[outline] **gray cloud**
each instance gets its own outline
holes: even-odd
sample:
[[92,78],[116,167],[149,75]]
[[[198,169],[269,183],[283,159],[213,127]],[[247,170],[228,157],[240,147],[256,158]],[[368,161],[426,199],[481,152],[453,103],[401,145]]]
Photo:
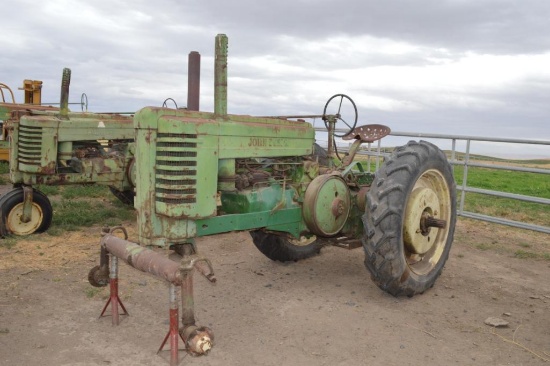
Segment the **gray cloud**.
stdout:
[[44,101],[58,101],[62,68],[72,68],[71,101],[78,101],[82,92],[88,93],[91,111],[134,111],[146,105],[160,105],[165,98],[172,97],[183,107],[186,99],[187,53],[198,50],[202,55],[202,110],[212,110],[214,36],[221,32],[229,35],[229,112],[263,115],[273,114],[320,113],[327,98],[336,93],[346,93],[356,100],[362,121],[366,123],[386,123],[396,130],[447,133],[472,135],[489,133],[505,137],[550,138],[547,125],[550,108],[547,103],[550,81],[546,66],[550,60],[550,22],[550,2],[543,0],[484,0],[367,1],[283,0],[269,3],[252,0],[199,0],[73,1],[53,0],[38,3],[28,0],[8,0],[4,5],[3,31],[0,35],[0,80],[16,89],[25,78],[44,80]]

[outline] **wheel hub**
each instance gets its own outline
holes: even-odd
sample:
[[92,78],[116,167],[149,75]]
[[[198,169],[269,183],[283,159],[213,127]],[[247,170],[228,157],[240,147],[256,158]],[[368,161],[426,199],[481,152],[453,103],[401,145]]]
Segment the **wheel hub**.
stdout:
[[306,246],[316,241],[317,239],[318,238],[314,235],[310,236],[311,237],[302,236],[298,239],[296,239],[292,238],[288,240],[292,245],[301,246]]
[[23,211],[23,202],[15,206],[10,212],[6,220],[6,225],[8,230],[12,233],[16,235],[29,235],[35,232],[40,226],[43,220],[43,213],[39,205],[33,202],[31,209],[31,219],[26,223],[22,221]]
[[445,220],[438,219],[440,203],[437,194],[430,188],[421,187],[413,190],[409,199],[406,210],[406,216],[404,221],[403,236],[408,249],[413,253],[422,255],[428,252],[434,243],[434,239],[439,228],[444,228],[446,224]]

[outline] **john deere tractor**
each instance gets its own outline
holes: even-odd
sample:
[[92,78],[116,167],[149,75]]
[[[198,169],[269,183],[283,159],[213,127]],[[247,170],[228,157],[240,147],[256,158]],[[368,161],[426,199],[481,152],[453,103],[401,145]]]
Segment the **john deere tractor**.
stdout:
[[64,69],[62,79],[60,108],[29,105],[23,105],[18,108],[7,105],[0,105],[0,111],[5,111],[4,125],[9,141],[10,180],[13,185],[13,189],[0,197],[0,236],[12,235],[25,235],[46,231],[51,224],[53,213],[51,204],[47,196],[34,187],[38,185],[97,184],[107,185],[118,198],[129,204],[133,204],[133,151],[134,129],[131,117],[117,114],[69,113],[68,104],[70,77],[70,69]]
[[[270,259],[278,261],[294,261],[314,256],[328,243],[344,240],[362,240],[365,252],[365,263],[377,285],[394,295],[415,295],[431,287],[441,272],[452,244],[456,218],[456,190],[451,167],[442,151],[428,141],[412,142],[395,149],[376,173],[369,173],[362,162],[355,159],[362,144],[380,139],[391,131],[383,125],[357,125],[357,110],[352,100],[344,94],[337,94],[328,100],[321,115],[312,116],[260,117],[227,114],[227,37],[219,34],[216,40],[215,89],[215,109],[213,113],[150,107],[143,108],[133,117],[136,134],[136,199],[140,245],[179,248],[194,244],[194,238],[232,231],[249,230],[255,246]],[[316,144],[314,127],[304,120],[313,117],[321,118],[325,123],[329,137],[327,151]],[[349,152],[336,154],[335,136],[352,142]]]
[[[415,142],[396,148],[374,174],[356,156],[362,145],[380,139],[390,132],[388,127],[376,124],[357,126],[357,107],[347,95],[336,94],[326,102],[322,115],[263,117],[227,114],[227,36],[216,36],[214,112],[145,107],[134,115],[135,141],[135,174],[138,244],[130,242],[123,227],[106,228],[102,231],[100,263],[87,274],[92,286],[110,286],[110,296],[101,314],[110,306],[113,325],[119,325],[119,307],[128,314],[118,295],[118,259],[137,269],[169,281],[170,329],[158,351],[170,340],[171,365],[178,365],[178,339],[182,339],[189,354],[196,355],[206,354],[213,347],[213,330],[195,325],[193,287],[193,274],[195,269],[213,283],[216,279],[210,261],[199,255],[194,238],[234,231],[249,231],[254,245],[269,259],[277,261],[296,261],[317,255],[324,245],[346,241],[361,241],[365,251],[365,264],[377,286],[394,295],[413,296],[430,288],[439,276],[449,255],[456,221],[456,190],[451,167],[442,151],[426,141]],[[326,150],[316,144],[314,128],[305,119],[320,118],[325,124],[329,142]],[[150,250],[150,246],[172,248],[182,256],[180,263],[165,257],[161,251]],[[348,153],[337,152],[336,136],[352,142]],[[181,307],[177,304],[178,286],[181,287]],[[178,309],[182,310],[181,327],[178,326]]]

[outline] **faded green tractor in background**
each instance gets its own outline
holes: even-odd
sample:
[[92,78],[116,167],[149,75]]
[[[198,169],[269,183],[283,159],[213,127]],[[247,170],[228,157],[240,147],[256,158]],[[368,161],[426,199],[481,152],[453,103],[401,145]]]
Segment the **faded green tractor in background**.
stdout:
[[114,194],[122,201],[132,205],[134,193],[133,170],[133,150],[134,130],[131,116],[115,114],[73,113],[68,110],[68,101],[70,78],[70,70],[64,68],[62,82],[60,108],[31,105],[20,105],[18,109],[11,105],[3,105],[6,114],[5,121],[9,148],[10,180],[13,185],[13,189],[0,197],[0,235],[27,235],[46,231],[51,224],[53,213],[51,204],[47,196],[35,188],[36,185],[101,184],[109,186]]

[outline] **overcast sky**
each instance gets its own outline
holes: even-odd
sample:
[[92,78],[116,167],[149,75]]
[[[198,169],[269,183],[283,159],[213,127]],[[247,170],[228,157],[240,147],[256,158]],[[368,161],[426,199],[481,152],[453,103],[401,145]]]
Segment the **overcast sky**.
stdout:
[[[16,91],[24,79],[44,80],[43,102],[58,102],[63,67],[72,69],[70,102],[78,102],[83,91],[89,97],[89,111],[135,111],[147,105],[159,106],[170,96],[183,108],[187,99],[187,58],[190,51],[198,51],[202,56],[201,110],[213,111],[213,55],[215,34],[224,33],[229,37],[229,74],[228,113],[260,115],[320,114],[327,99],[338,92],[349,95],[359,107],[359,124],[380,123],[399,131],[550,140],[550,0],[332,0],[280,0],[276,1],[242,0],[86,0],[3,0],[0,8],[3,15],[0,36],[0,81],[13,87],[18,102],[22,102],[22,91]],[[550,155],[547,147],[537,155]]]

